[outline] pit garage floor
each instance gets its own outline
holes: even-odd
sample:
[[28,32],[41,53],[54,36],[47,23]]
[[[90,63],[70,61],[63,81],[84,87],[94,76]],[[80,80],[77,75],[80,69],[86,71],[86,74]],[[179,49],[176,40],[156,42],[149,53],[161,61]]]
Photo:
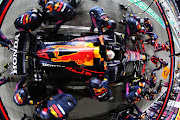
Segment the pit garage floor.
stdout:
[[[118,86],[111,87],[114,99],[112,101],[102,102],[85,97],[80,96],[80,94],[74,94],[72,95],[78,99],[78,103],[74,110],[69,114],[68,120],[73,120],[77,119],[90,120],[99,119],[109,120],[108,112],[114,109],[119,105],[123,103],[122,97],[120,93],[124,88],[123,84]],[[125,4],[129,4],[129,1],[119,0],[82,0],[81,4],[76,9],[77,14],[75,19],[66,23],[65,25],[91,27],[91,19],[89,15],[89,11],[92,7],[96,6],[100,6],[104,8],[104,10],[110,19],[114,19],[118,23],[119,20],[123,19],[122,14],[127,12],[119,9],[119,4],[121,3]],[[19,120],[23,117],[24,113],[31,117],[34,112],[34,107],[36,106],[31,106],[27,105],[22,107],[17,106],[14,102],[12,98],[14,93],[15,86],[20,79],[20,76],[16,76],[9,74],[11,71],[11,67],[10,70],[2,76],[10,77],[10,80],[11,81],[0,87],[0,95],[8,113],[10,118],[13,120]],[[14,0],[14,1],[9,9],[2,25],[1,29],[5,36],[9,39],[14,40],[14,33],[18,31],[14,26],[14,20],[20,15],[24,13],[32,8],[37,8],[41,9],[38,4],[38,0]],[[154,31],[158,36],[158,43],[163,43],[168,41],[166,30],[151,16],[146,12],[139,15],[141,18],[148,17],[154,26]],[[3,70],[3,65],[7,62],[12,62],[12,56],[13,52],[1,47],[0,50],[1,59],[0,60],[0,66],[1,66],[0,70]],[[89,32],[89,29],[60,28],[59,33],[74,33]],[[143,100],[137,104],[141,110],[144,110],[155,101],[149,101]],[[164,59],[170,63],[169,53],[164,51],[156,52],[156,55]],[[147,45],[145,47],[147,52],[150,56],[154,55],[154,50],[153,46]],[[147,72],[148,72],[156,67],[150,61],[146,63],[146,68]],[[150,8],[162,19],[158,9],[154,2]],[[144,11],[137,6],[131,3],[132,10],[136,13],[142,12]],[[158,81],[161,80],[167,81],[169,79],[164,80],[161,76],[162,70],[156,71]],[[118,24],[118,28],[114,31],[121,33],[124,32],[124,27]],[[143,1],[146,5],[150,5],[152,0],[146,0],[148,1]],[[175,50],[177,54],[180,50],[175,43]],[[163,93],[160,93],[156,96],[156,100],[157,98]],[[31,33],[36,33],[36,30]],[[162,91],[166,90],[164,87]],[[42,25],[40,28],[43,29]],[[178,58],[175,62],[177,63]]]

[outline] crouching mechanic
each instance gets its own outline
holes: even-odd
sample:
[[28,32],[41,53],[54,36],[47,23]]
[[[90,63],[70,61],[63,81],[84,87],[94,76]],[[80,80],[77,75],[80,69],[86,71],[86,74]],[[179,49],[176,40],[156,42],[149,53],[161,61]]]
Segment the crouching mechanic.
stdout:
[[134,17],[130,17],[128,21],[127,22],[125,35],[125,39],[127,39],[134,34],[141,33],[145,34],[145,30],[144,27],[141,27],[140,22],[137,21]]
[[158,38],[157,34],[150,32],[146,32],[147,35],[149,35],[148,38],[142,43],[152,44],[150,45],[155,46],[155,42],[156,43]]
[[59,27],[65,23],[66,22],[71,20],[75,18],[76,14],[75,9],[70,5],[62,1],[56,1],[58,2],[52,1],[50,1],[46,3],[45,6],[44,10],[43,11],[46,15],[46,16],[49,20],[54,19],[56,21],[56,25],[55,26],[52,34],[54,34],[55,35],[58,31]]
[[93,99],[96,99],[100,101],[105,101],[110,99],[112,95],[111,90],[109,88],[108,81],[105,77],[103,81],[102,81],[99,79],[95,77],[93,77],[87,81],[86,82],[91,93]]
[[[106,62],[104,62],[104,76],[103,80],[101,80],[95,77],[93,77],[87,81],[86,82],[91,93],[91,97],[100,101],[104,101],[113,99],[111,91],[109,88],[109,81],[108,83],[109,77],[109,73]],[[107,55],[105,55],[104,59],[108,60],[112,60],[115,56],[115,54],[112,50],[108,50],[107,53]],[[104,57],[104,54],[103,55]]]
[[14,102],[19,106],[22,106],[27,104],[32,105],[38,104],[36,103],[38,102],[29,99],[28,96],[28,91],[24,88],[28,85],[23,83],[25,82],[26,79],[26,76],[23,76],[21,80],[20,80],[16,86],[15,91],[15,93],[13,97]]
[[145,93],[142,92],[145,92],[141,89],[146,87],[144,86],[146,85],[145,82],[139,82],[139,85],[136,85],[132,86],[131,83],[127,82],[126,85],[126,92],[127,93],[123,94],[123,97],[128,101],[126,102],[132,103],[136,103],[136,102],[141,100],[141,95]]
[[0,31],[0,44],[4,47],[10,48],[9,47],[9,43],[12,47],[13,45],[13,44],[12,40],[7,39],[3,34],[1,30]]
[[[158,68],[153,69],[153,72],[161,69],[162,68],[166,67],[167,65],[168,67],[168,62],[161,58],[159,58],[157,57],[160,64],[161,65],[156,67]],[[156,56],[155,55],[155,57],[156,57]]]
[[32,9],[30,10],[24,14],[19,16],[15,21],[14,24],[16,28],[17,29],[21,31],[28,31],[30,32],[38,28],[41,24],[43,19],[43,15],[41,14],[40,10],[36,9]]
[[116,29],[116,24],[114,20],[109,20],[108,16],[105,13],[101,7],[97,6],[96,6],[92,8],[91,8],[89,12],[92,22],[92,25],[90,31],[92,33],[94,33],[94,29],[97,27],[98,28],[98,32],[99,38],[101,45],[104,45],[103,35],[103,31],[106,27],[109,31],[109,33],[108,33],[111,39],[112,38],[114,37],[114,31],[112,30]]
[[153,30],[153,26],[150,21],[148,17],[145,17],[144,19],[144,23],[146,27],[146,32],[152,32]]
[[36,110],[36,115],[33,117],[39,117],[44,120],[53,120],[51,119],[63,120],[67,117],[69,112],[72,110],[73,110],[77,103],[75,98],[72,95],[63,93],[62,91],[58,89],[58,94],[51,97],[41,103],[36,105],[35,112]]

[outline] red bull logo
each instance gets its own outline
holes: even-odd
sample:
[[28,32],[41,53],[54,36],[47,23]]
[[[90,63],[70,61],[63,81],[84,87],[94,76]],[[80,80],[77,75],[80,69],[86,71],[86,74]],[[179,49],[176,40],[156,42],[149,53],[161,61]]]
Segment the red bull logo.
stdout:
[[[55,52],[53,52],[55,57],[56,58],[51,58],[51,61],[56,62],[68,62],[73,61],[79,65],[82,65],[83,64],[88,66],[89,64],[90,66],[93,65],[93,58],[95,58],[94,53],[94,48],[92,48],[92,47],[85,44],[77,44],[76,46],[64,45],[56,45],[50,48],[55,48]],[[76,53],[72,53],[67,55],[64,55],[60,56],[59,53],[60,49],[74,49],[72,50],[77,51]]]
[[107,89],[103,87],[99,89],[93,88],[94,91],[96,96],[102,95],[103,93],[107,92]]

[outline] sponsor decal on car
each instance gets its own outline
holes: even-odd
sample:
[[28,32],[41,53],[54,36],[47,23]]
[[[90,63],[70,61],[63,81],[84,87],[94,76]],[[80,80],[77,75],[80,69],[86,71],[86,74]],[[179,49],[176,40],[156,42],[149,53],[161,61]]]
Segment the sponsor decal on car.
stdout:
[[[56,45],[51,47],[51,48],[55,48],[55,49],[54,53],[53,51],[55,58],[51,58],[51,61],[56,62],[66,62],[75,61],[73,62],[77,63],[77,65],[81,65],[83,64],[87,66],[92,66],[93,64],[93,58],[95,58],[94,53],[94,49],[96,48],[93,48],[85,44],[78,44],[74,46],[68,45]],[[68,49],[73,50],[78,52],[68,54],[66,55],[60,55],[60,51],[63,49]]]
[[13,60],[13,73],[16,74],[17,74],[17,53],[18,45],[20,34],[20,33],[15,36],[14,47]]

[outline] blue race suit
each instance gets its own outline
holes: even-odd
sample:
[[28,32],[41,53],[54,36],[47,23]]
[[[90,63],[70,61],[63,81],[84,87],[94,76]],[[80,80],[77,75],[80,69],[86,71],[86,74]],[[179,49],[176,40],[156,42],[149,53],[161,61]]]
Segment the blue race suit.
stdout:
[[33,105],[37,104],[37,102],[29,99],[30,98],[22,99],[19,94],[19,90],[22,88],[25,88],[21,85],[23,85],[26,79],[26,76],[23,76],[21,80],[20,80],[16,86],[15,91],[15,93],[13,97],[14,102],[19,106],[22,106],[28,104]]
[[1,30],[0,31],[0,44],[5,47],[9,47],[8,44],[12,44],[11,41],[12,40],[7,39],[3,34]]
[[[57,1],[57,3],[56,1],[52,11],[48,14],[48,17],[53,18],[55,18],[56,22],[57,20],[56,25],[53,31],[54,33],[58,33],[57,32],[60,26],[64,24],[64,23],[73,19],[74,17],[75,19],[76,14],[75,9],[70,5],[62,1]],[[46,6],[47,8],[47,5]]]
[[145,23],[146,28],[146,32],[152,32],[153,31],[153,27],[150,21],[148,19]]
[[43,17],[41,13],[40,13],[38,9],[32,9],[30,10],[24,14],[17,17],[17,18],[14,23],[14,24],[16,28],[17,29],[21,31],[32,31],[36,29],[41,25],[42,21],[42,17]]
[[109,20],[109,19],[107,15],[105,13],[101,7],[97,6],[96,6],[92,8],[91,8],[89,12],[90,16],[92,20],[92,22],[91,31],[94,32],[94,30],[97,26],[98,30],[98,35],[103,35],[103,28],[107,27],[107,22],[104,22]]
[[157,34],[151,32],[147,32],[145,33],[149,35],[149,39],[145,40],[146,43],[147,41],[148,45],[150,43],[153,47],[157,41],[158,37]]
[[61,120],[65,119],[68,115],[69,112],[76,106],[77,102],[75,98],[71,95],[69,94],[65,94],[60,90],[59,89],[59,94],[56,95],[51,97],[47,100],[47,106],[49,113],[51,113],[52,116],[59,120]]
[[112,95],[112,93],[110,89],[109,90],[108,76],[109,78],[108,69],[106,72],[105,70],[104,79],[101,84],[101,87],[99,88],[93,88],[89,87],[90,91],[92,95],[92,98],[96,99],[100,101],[104,101],[109,100]]

